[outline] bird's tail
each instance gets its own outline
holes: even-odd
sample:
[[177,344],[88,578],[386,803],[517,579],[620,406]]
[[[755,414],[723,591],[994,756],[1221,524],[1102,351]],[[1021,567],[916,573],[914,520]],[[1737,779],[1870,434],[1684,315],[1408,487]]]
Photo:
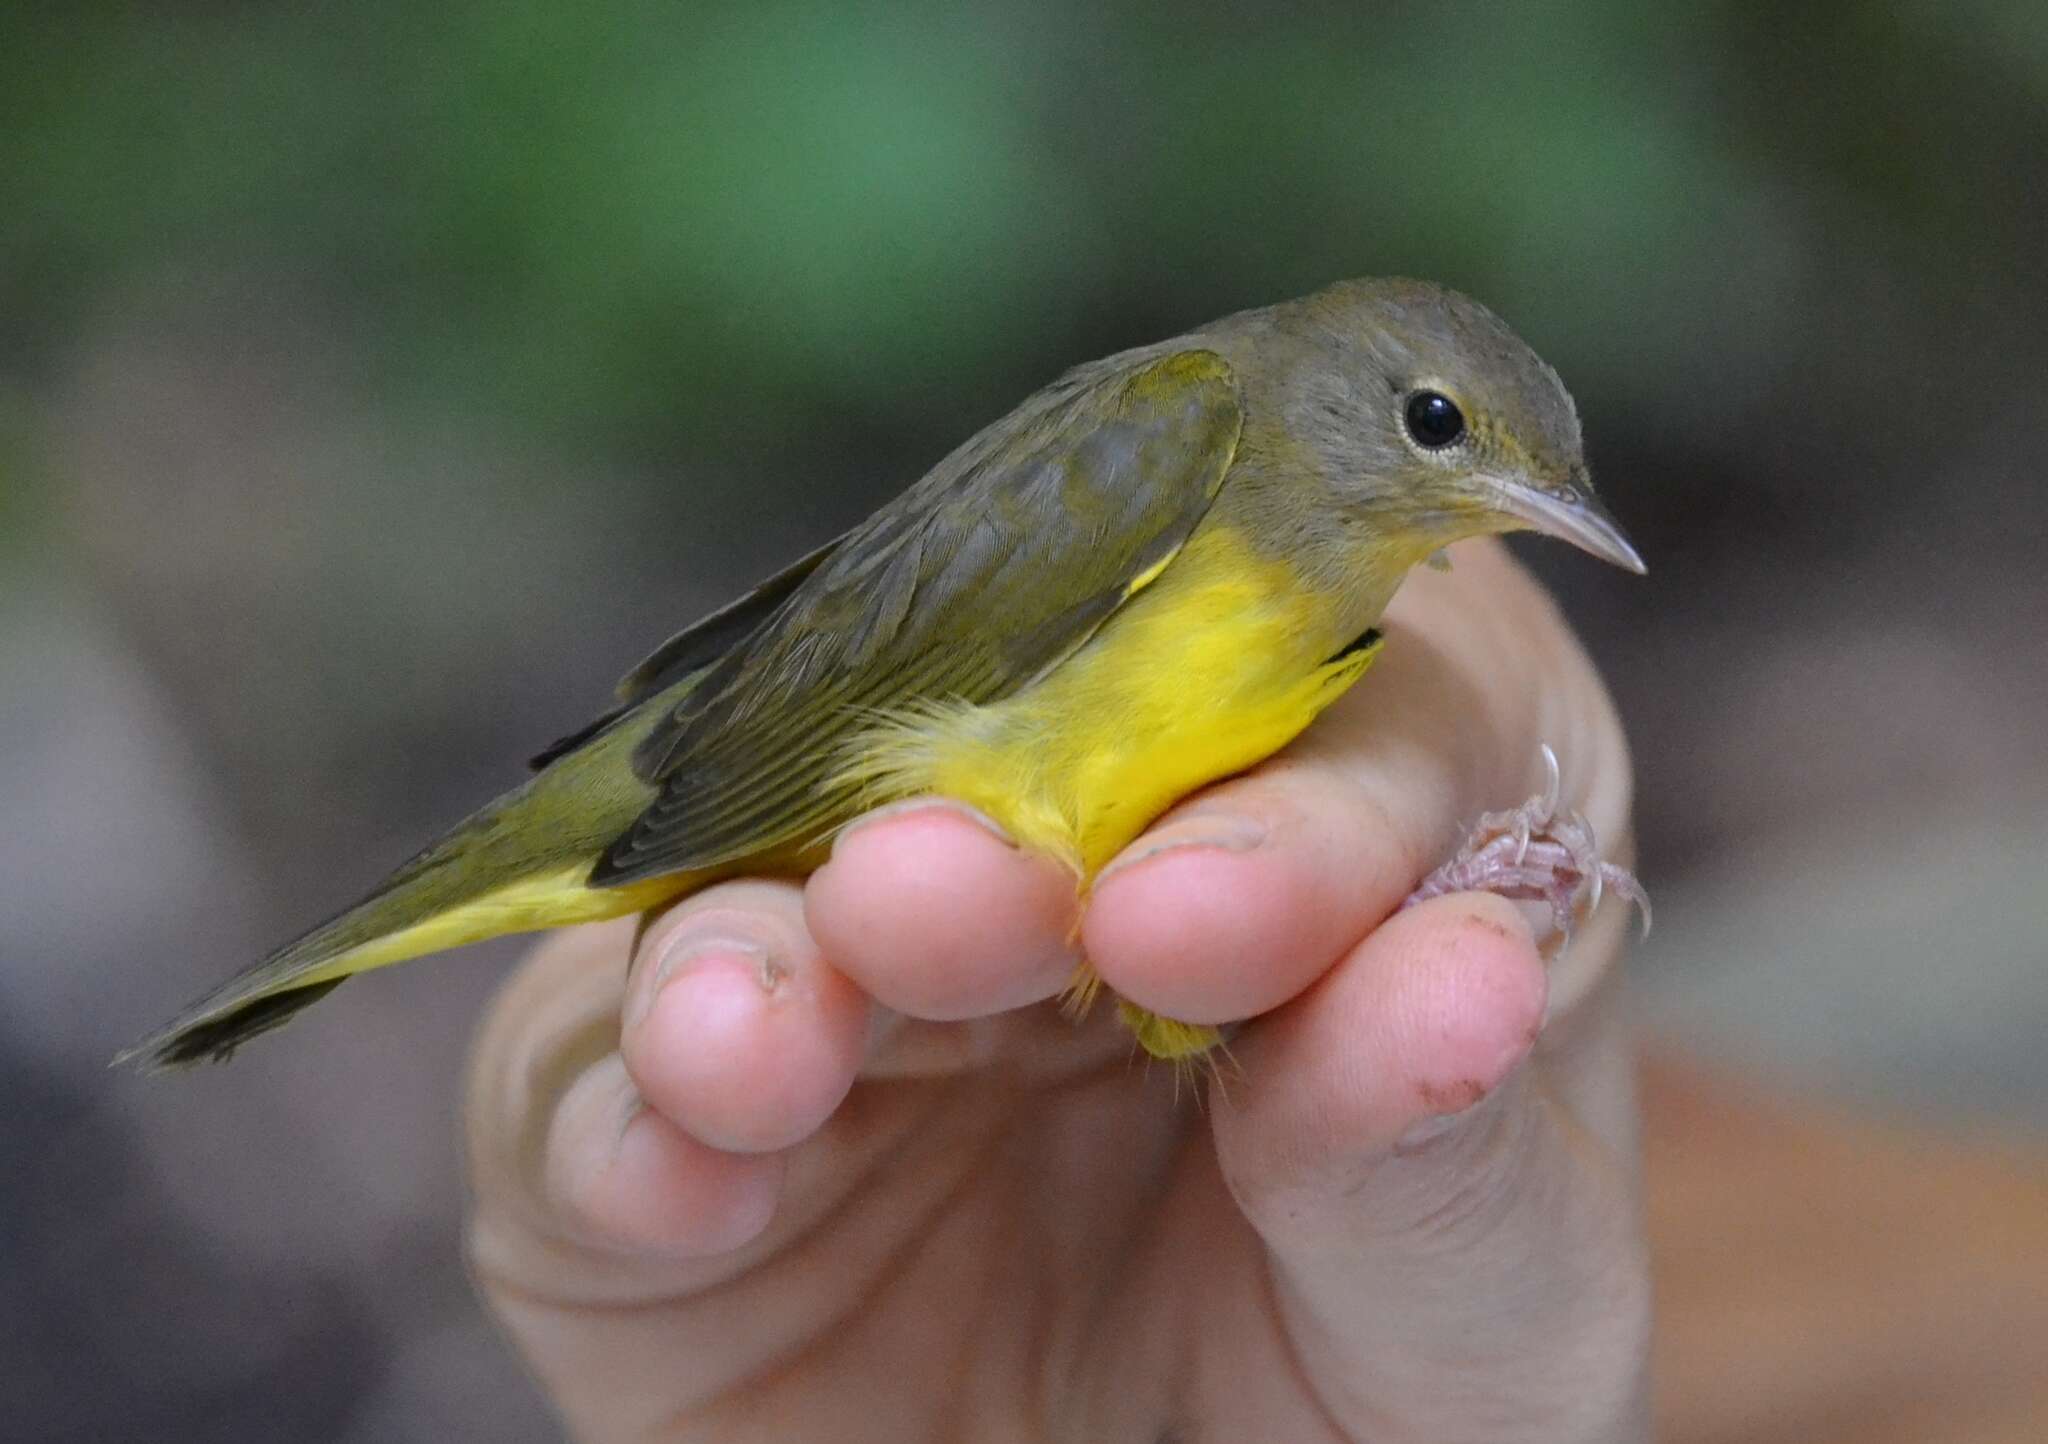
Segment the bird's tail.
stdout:
[[657,879],[637,887],[593,888],[587,883],[595,850],[530,818],[531,783],[467,820],[384,881],[369,896],[216,987],[114,1060],[156,1069],[227,1058],[238,1045],[285,1022],[356,973],[495,936],[623,915],[654,905],[679,889],[677,879]]
[[[291,1019],[298,1011],[330,993],[343,979],[338,977],[315,983],[284,987],[281,991],[258,995],[246,1003],[221,1005],[226,1011],[196,1016],[190,1009],[154,1034],[118,1054],[113,1061],[115,1067],[132,1062],[152,1071],[173,1068],[205,1060],[225,1061],[240,1044]],[[212,994],[193,1007],[211,1005]]]

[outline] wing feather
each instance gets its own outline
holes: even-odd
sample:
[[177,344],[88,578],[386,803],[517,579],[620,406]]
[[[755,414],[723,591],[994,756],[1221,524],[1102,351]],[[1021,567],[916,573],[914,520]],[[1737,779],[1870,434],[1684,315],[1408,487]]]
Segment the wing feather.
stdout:
[[706,669],[696,686],[638,745],[633,766],[658,795],[594,870],[592,883],[611,886],[678,870],[714,867],[821,837],[849,808],[843,748],[879,714],[929,702],[988,703],[1017,692],[1084,642],[1133,592],[1160,573],[1209,509],[1233,457],[1241,423],[1236,386],[1225,363],[1211,351],[1152,349],[1078,369],[957,450],[910,490],[820,554],[763,618]]
[[537,772],[596,738],[644,702],[685,677],[708,666],[755,631],[844,540],[844,535],[819,547],[735,599],[676,633],[621,679],[615,689],[616,705],[584,726],[552,742],[528,763]]

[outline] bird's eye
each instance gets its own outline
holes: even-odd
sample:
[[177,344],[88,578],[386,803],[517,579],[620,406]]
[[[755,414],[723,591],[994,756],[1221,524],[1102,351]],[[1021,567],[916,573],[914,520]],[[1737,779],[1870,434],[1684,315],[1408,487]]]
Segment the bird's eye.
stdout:
[[1465,419],[1457,405],[1446,396],[1436,391],[1425,390],[1415,393],[1409,400],[1404,414],[1408,433],[1418,445],[1428,449],[1439,449],[1453,444],[1465,433]]

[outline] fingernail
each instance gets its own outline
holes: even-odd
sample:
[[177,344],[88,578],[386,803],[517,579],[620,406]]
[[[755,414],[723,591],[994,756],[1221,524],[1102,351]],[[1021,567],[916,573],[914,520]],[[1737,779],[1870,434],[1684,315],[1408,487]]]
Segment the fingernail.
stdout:
[[1143,863],[1168,852],[1202,848],[1234,853],[1247,852],[1261,845],[1269,834],[1266,826],[1255,820],[1228,812],[1200,812],[1185,816],[1141,839],[1108,864],[1096,880],[1098,886],[1117,872]]
[[1013,850],[1018,846],[1014,838],[993,818],[975,808],[948,798],[932,797],[918,797],[904,800],[875,809],[861,815],[841,829],[834,838],[833,846],[835,853],[841,841],[852,834],[884,820],[921,812],[950,815],[972,823]]
[[634,991],[630,1012],[622,1021],[623,1028],[630,1031],[646,1018],[659,996],[675,979],[710,958],[733,958],[750,964],[765,991],[773,993],[787,972],[760,943],[716,933],[692,934],[687,931],[670,940],[653,962],[654,973],[648,987]]

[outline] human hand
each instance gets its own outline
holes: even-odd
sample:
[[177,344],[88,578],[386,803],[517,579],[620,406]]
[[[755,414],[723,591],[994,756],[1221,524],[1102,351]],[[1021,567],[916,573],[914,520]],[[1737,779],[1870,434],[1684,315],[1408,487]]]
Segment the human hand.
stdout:
[[[1626,848],[1630,774],[1617,722],[1595,674],[1548,600],[1494,542],[1460,546],[1454,573],[1414,575],[1389,612],[1384,658],[1292,748],[1170,812],[1098,881],[1078,926],[1071,876],[941,803],[890,810],[854,827],[810,880],[742,879],[698,893],[643,929],[608,924],[549,940],[506,988],[483,1028],[470,1072],[471,1251],[480,1285],[579,1438],[610,1439],[1619,1440],[1646,1436],[1647,1270],[1640,1230],[1631,1043],[1614,995],[1627,909],[1610,903],[1547,968],[1519,909],[1495,897],[1457,894],[1394,913],[1475,814],[1527,796],[1546,740],[1565,762],[1566,801]],[[1077,1027],[1043,1003],[1069,980],[1076,938],[1111,987],[1151,1010],[1193,1022],[1252,1017],[1200,1106],[1166,1068],[1146,1066],[1103,1009]]]

